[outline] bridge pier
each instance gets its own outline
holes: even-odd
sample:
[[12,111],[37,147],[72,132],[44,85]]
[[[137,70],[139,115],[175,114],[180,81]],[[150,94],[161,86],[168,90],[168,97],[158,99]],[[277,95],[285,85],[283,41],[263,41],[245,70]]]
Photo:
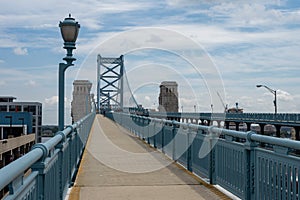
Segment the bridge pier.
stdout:
[[300,127],[294,127],[295,131],[295,139],[298,141],[300,141]]
[[280,138],[281,134],[280,135],[281,131],[281,125],[274,125],[276,129],[276,137]]
[[235,122],[235,130],[238,131],[239,131],[239,128],[240,122]]
[[225,122],[225,128],[229,130],[229,128],[230,122],[226,121]]
[[200,119],[201,125],[205,125],[204,120],[205,119]]
[[246,123],[247,127],[247,131],[251,131],[251,123]]
[[210,126],[211,124],[211,120],[207,120],[207,126]]
[[[264,130],[265,124],[259,124],[260,128],[260,133],[261,135],[265,135],[265,131]],[[265,147],[265,143],[261,142],[260,145],[261,147]]]
[[261,135],[265,135],[264,129],[265,125],[266,124],[259,124],[260,128],[260,133]]

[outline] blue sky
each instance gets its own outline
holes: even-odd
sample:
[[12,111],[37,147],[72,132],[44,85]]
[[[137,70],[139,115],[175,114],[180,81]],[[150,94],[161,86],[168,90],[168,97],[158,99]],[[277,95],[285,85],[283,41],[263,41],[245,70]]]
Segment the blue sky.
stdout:
[[[72,82],[76,79],[90,79],[95,85],[96,55],[100,52],[102,56],[119,57],[121,51],[113,49],[102,49],[107,41],[114,40],[116,36],[132,30],[136,30],[140,28],[154,28],[167,30],[178,34],[196,43],[202,48],[202,52],[194,51],[200,55],[207,53],[210,63],[214,65],[222,84],[223,101],[231,107],[237,102],[247,112],[273,112],[274,108],[272,94],[263,88],[257,89],[255,84],[264,84],[278,91],[278,112],[300,112],[300,81],[299,77],[300,49],[300,2],[295,0],[255,0],[251,1],[239,0],[234,1],[224,0],[197,0],[135,1],[123,0],[117,1],[107,0],[69,1],[47,0],[43,1],[33,0],[3,0],[0,9],[0,95],[9,95],[16,96],[19,101],[38,101],[43,103],[43,124],[57,124],[57,76],[58,64],[65,55],[65,51],[62,47],[63,43],[57,24],[71,13],[81,25],[77,46],[74,55],[77,59],[75,66],[67,70],[66,79],[66,122],[70,122],[69,113],[72,96]],[[180,107],[183,106],[184,111],[193,111],[196,104],[198,111],[206,112],[210,111],[213,97],[220,105],[220,100],[204,85],[217,83],[214,79],[208,80],[204,65],[199,76],[195,74],[186,61],[174,54],[180,48],[185,49],[189,48],[184,41],[175,40],[164,44],[169,51],[155,50],[136,50],[125,54],[125,61],[129,82],[135,93],[136,99],[145,106],[155,108],[157,104],[159,80],[170,79],[180,82],[179,89]],[[157,34],[156,43],[167,39]],[[138,66],[146,66],[146,72]],[[164,73],[168,75],[157,78]],[[142,82],[147,79],[147,83]]]

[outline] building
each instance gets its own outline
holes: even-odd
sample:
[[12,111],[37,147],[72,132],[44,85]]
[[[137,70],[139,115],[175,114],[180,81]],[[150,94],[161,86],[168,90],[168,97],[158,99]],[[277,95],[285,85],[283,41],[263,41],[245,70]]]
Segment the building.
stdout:
[[163,81],[160,86],[159,103],[159,112],[178,112],[178,84],[174,81]]
[[[0,168],[2,168],[30,151],[32,147],[36,142],[40,142],[41,127],[42,121],[42,104],[37,102],[15,102],[16,98],[9,96],[0,96]],[[7,187],[0,191],[0,200],[8,191]]]
[[0,112],[0,123],[1,121],[0,128],[0,140],[17,137],[24,135],[27,135],[32,133],[32,114],[29,112]]
[[92,84],[90,81],[86,80],[75,80],[73,83],[73,99],[71,103],[71,111],[72,123],[73,123],[79,120],[83,117],[90,113],[92,109],[93,95],[90,94],[92,86]]
[[0,136],[4,139],[11,137],[15,137],[24,134],[29,134],[34,133],[35,135],[36,142],[41,142],[42,122],[42,104],[39,102],[20,102],[14,101],[17,97],[7,96],[0,96],[0,128],[2,135]]

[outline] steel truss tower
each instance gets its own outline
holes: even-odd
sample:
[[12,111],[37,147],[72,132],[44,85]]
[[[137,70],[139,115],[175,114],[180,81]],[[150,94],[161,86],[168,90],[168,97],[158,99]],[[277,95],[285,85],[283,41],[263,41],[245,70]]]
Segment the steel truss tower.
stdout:
[[123,109],[123,83],[124,65],[123,54],[118,58],[108,58],[102,57],[98,53],[97,60],[97,107],[98,113],[102,109]]

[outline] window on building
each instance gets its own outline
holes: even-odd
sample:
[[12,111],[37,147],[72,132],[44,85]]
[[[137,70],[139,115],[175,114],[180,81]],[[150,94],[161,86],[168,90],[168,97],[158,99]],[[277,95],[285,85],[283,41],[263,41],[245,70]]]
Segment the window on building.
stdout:
[[29,112],[32,112],[33,115],[36,115],[37,111],[36,113],[36,106],[29,106]]
[[0,105],[0,111],[5,112],[7,112],[7,106],[5,105]]
[[14,112],[15,110],[15,106],[14,105],[10,105],[9,108],[9,112]]
[[29,112],[29,106],[27,105],[23,105],[23,112]]
[[9,111],[12,112],[21,112],[22,110],[21,111],[21,106],[17,105],[10,105],[9,107]]

